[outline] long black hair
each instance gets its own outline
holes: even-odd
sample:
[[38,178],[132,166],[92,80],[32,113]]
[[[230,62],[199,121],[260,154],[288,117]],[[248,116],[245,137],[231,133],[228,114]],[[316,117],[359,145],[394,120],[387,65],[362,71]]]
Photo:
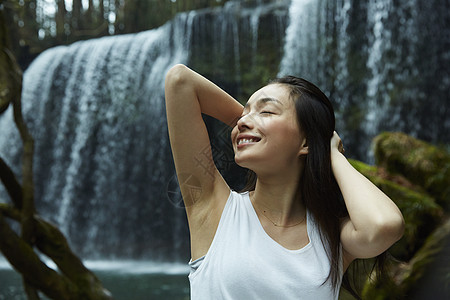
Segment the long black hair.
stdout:
[[[337,291],[342,271],[342,251],[340,237],[340,226],[343,219],[349,216],[347,209],[338,185],[333,174],[331,166],[331,148],[330,143],[335,127],[335,118],[333,106],[327,96],[315,85],[304,79],[292,76],[287,76],[273,80],[268,84],[279,84],[286,85],[289,89],[291,98],[294,102],[300,131],[305,135],[308,148],[304,167],[298,187],[297,197],[302,203],[317,223],[322,241],[326,247],[331,266],[327,280],[331,281],[332,287]],[[244,192],[254,190],[256,185],[256,175],[253,171],[249,171],[247,184],[244,188]],[[360,299],[347,276],[347,271],[342,278],[342,286],[358,299]]]

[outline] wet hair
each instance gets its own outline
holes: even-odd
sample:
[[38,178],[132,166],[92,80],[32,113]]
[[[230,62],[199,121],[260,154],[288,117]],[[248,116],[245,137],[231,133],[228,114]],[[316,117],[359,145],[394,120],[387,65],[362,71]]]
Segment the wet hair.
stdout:
[[[303,171],[298,187],[297,197],[313,217],[318,226],[323,243],[326,247],[331,266],[330,272],[325,282],[330,280],[333,288],[337,291],[342,271],[342,251],[340,237],[340,225],[343,219],[349,216],[347,209],[338,185],[333,174],[331,166],[331,154],[330,143],[335,127],[335,117],[332,105],[327,96],[315,85],[304,79],[292,76],[288,76],[273,80],[268,84],[283,84],[289,89],[289,96],[294,101],[298,123],[300,130],[305,137],[308,148]],[[342,286],[358,299],[360,299],[349,279],[346,272],[342,279]],[[256,175],[253,171],[249,171],[247,184],[243,191],[250,191],[255,189],[256,181]]]

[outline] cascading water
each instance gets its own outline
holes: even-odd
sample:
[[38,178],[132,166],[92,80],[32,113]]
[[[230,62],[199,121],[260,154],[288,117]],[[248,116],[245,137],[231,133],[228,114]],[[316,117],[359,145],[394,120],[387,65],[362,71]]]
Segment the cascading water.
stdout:
[[430,142],[448,144],[450,140],[450,127],[448,98],[450,88],[449,69],[450,65],[448,5],[440,1],[413,0],[407,1],[377,0],[361,1],[345,0],[335,1],[321,0],[317,1],[301,0],[293,0],[290,9],[290,23],[286,32],[285,52],[280,67],[280,75],[291,74],[311,80],[324,90],[334,103],[337,116],[337,127],[346,145],[347,153],[362,160],[371,161],[369,152],[371,140],[378,133],[385,130],[402,131]]
[[[178,15],[173,21],[158,29],[134,35],[117,36],[76,43],[68,47],[58,47],[45,52],[29,67],[24,76],[23,111],[36,142],[35,149],[35,188],[37,202],[41,212],[57,224],[68,237],[78,253],[91,258],[114,256],[125,257],[149,257],[157,260],[161,256],[169,258],[188,246],[184,237],[188,235],[184,217],[184,211],[172,205],[166,193],[168,183],[174,175],[166,128],[163,87],[165,72],[176,63],[186,63],[188,59],[192,21],[196,12]],[[20,152],[18,136],[2,139],[1,155],[16,166]],[[1,120],[2,136],[13,126],[11,114],[7,113]]]
[[[369,21],[373,28],[373,41],[369,53],[370,53],[367,64],[373,75],[368,84],[367,94],[369,99],[374,99],[378,92],[378,88],[381,82],[385,68],[381,64],[382,54],[390,45],[390,34],[389,30],[385,30],[383,21],[387,19],[391,0],[386,1],[380,1],[372,3],[369,7]],[[367,119],[370,123],[376,122],[378,116],[384,113],[383,109],[384,109],[386,105],[377,105],[376,101],[370,101]],[[367,128],[368,132],[370,129],[375,134],[377,129],[374,127],[372,128]]]
[[318,34],[314,31],[317,29],[319,21],[317,17],[318,7],[320,1],[308,0],[293,1],[289,11],[290,26],[286,29],[286,40],[284,48],[284,55],[280,65],[280,76],[292,74],[302,74],[302,77],[316,83],[319,77],[317,73],[318,69],[318,61],[315,57],[317,56],[319,45]]

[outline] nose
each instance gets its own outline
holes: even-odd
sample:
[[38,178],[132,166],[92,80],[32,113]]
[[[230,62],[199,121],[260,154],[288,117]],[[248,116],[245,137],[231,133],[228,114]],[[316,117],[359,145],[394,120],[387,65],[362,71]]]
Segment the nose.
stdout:
[[252,117],[250,113],[248,113],[240,118],[237,122],[237,126],[239,131],[242,131],[246,129],[251,129],[253,126],[253,122]]

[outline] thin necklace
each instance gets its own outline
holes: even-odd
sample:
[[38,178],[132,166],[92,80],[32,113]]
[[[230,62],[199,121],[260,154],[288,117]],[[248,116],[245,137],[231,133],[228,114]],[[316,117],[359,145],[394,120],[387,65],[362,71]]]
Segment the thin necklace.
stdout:
[[259,209],[255,206],[257,205],[253,205],[253,206],[259,214],[261,214],[269,220],[274,226],[278,227],[282,227],[286,228],[293,227],[299,225],[305,221],[306,215],[302,218],[302,220],[296,223],[289,225],[281,225],[274,222],[265,214],[265,210],[264,209],[264,213],[261,213]]

